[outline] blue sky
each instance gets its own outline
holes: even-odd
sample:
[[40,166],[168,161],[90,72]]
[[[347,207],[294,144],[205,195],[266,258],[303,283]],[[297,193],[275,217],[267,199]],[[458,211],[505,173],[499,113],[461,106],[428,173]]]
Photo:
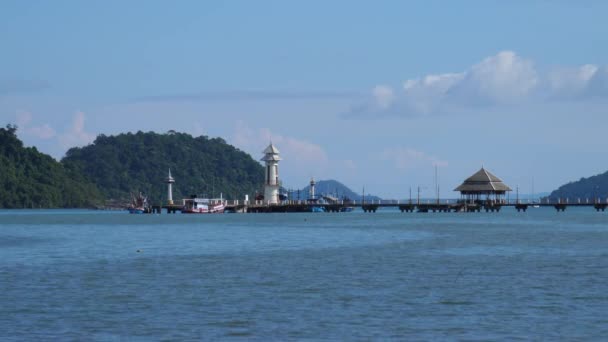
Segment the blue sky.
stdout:
[[513,187],[529,193],[534,178],[536,192],[549,191],[566,182],[608,170],[604,149],[608,124],[608,27],[605,23],[608,2],[529,1],[253,1],[4,1],[0,13],[0,123],[18,123],[22,140],[60,159],[68,147],[89,144],[97,135],[141,130],[163,132],[173,129],[199,135],[220,136],[257,158],[271,138],[282,152],[281,175],[287,187],[303,187],[310,177],[339,180],[356,190],[364,186],[368,191],[386,197],[405,197],[409,187],[423,186],[423,192],[433,193],[433,168],[438,165],[442,196],[453,196],[452,189],[483,164]]

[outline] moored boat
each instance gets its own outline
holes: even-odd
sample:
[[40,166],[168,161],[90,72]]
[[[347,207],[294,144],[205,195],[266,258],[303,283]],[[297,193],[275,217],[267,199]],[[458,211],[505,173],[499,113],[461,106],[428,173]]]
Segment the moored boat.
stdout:
[[223,213],[225,209],[225,203],[223,199],[214,199],[193,197],[188,199],[184,199],[184,205],[181,213],[190,214],[218,213]]
[[325,208],[322,206],[311,206],[310,209],[311,212],[325,212]]
[[149,212],[149,208],[147,200],[147,199],[141,192],[137,194],[135,194],[131,193],[131,202],[127,209],[128,210],[130,214],[142,214],[147,213]]

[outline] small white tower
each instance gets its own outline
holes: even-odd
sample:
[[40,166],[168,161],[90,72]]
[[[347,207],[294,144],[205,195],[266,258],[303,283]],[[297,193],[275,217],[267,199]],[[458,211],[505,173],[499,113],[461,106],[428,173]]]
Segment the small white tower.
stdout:
[[265,162],[265,173],[264,196],[264,201],[269,204],[279,204],[279,188],[280,186],[278,170],[278,163],[281,159],[279,156],[279,151],[271,142],[269,146],[263,151],[264,157],[260,160]]
[[168,203],[169,205],[173,205],[174,204],[172,194],[172,184],[175,183],[175,179],[171,176],[171,172],[169,168],[169,171],[168,176],[165,180],[165,184],[166,182],[168,185],[168,194],[167,192]]
[[316,183],[314,179],[315,178],[311,178],[309,190],[309,200],[314,201],[315,197],[315,187]]

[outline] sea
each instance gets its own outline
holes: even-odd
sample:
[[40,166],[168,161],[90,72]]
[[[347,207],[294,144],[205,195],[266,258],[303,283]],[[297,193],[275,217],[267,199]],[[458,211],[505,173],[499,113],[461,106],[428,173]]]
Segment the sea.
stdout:
[[561,341],[605,341],[608,337],[608,212],[571,207],[560,213],[551,208],[530,208],[525,214],[508,207],[497,213],[405,213],[384,208],[375,213],[308,213],[171,215],[130,215],[125,212],[75,210],[0,210],[0,341],[185,341],[220,340],[285,341],[297,340],[494,341],[534,340]]

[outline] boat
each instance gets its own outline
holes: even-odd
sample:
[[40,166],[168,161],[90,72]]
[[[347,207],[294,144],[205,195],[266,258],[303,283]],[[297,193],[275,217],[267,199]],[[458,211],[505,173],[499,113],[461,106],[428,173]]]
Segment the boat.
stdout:
[[348,206],[340,208],[340,212],[352,212],[354,209],[355,208],[351,206]]
[[311,206],[310,209],[311,212],[325,212],[325,208],[322,206]]
[[223,213],[225,209],[225,202],[222,198],[216,199],[204,198],[200,198],[193,196],[190,198],[183,200],[183,206],[182,213],[187,214],[195,214],[218,213]]
[[130,214],[142,214],[147,213],[149,212],[149,208],[147,200],[147,199],[141,192],[137,194],[131,193],[131,202],[127,209],[128,210]]
[[128,210],[130,214],[143,214],[145,213],[145,209],[141,208],[129,208],[126,210]]

